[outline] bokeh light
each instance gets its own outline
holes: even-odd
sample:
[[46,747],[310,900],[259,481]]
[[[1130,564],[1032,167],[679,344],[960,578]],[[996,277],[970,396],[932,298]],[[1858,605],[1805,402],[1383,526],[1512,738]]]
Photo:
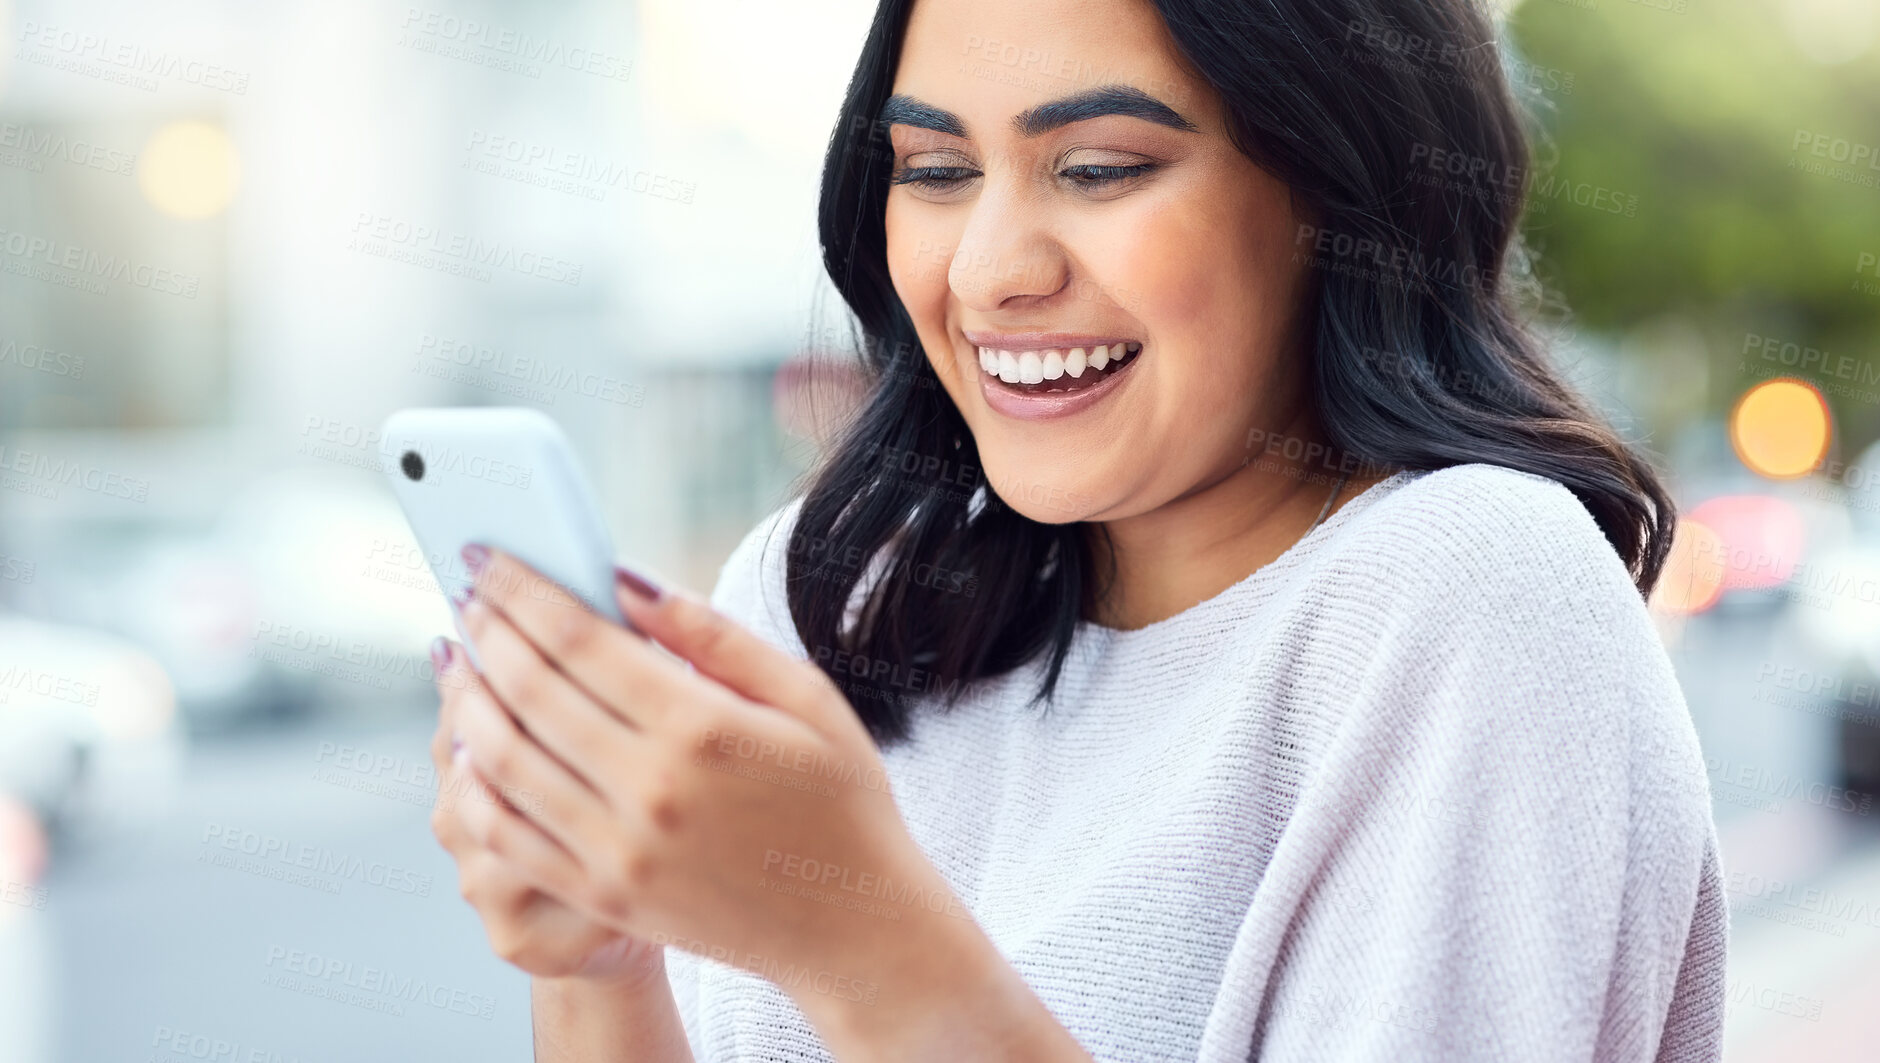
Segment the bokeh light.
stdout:
[[1651,608],[1669,615],[1688,615],[1702,612],[1718,602],[1723,590],[1726,552],[1722,538],[1716,531],[1699,521],[1687,517],[1678,522],[1664,569],[1652,595]]
[[1730,417],[1730,437],[1737,456],[1748,468],[1768,478],[1785,479],[1801,476],[1816,468],[1826,454],[1831,437],[1831,416],[1825,400],[1812,384],[1791,378],[1780,378],[1760,383],[1742,396]]
[[1839,65],[1860,57],[1871,47],[1880,23],[1880,10],[1872,0],[1785,0],[1780,9],[1789,36],[1799,50],[1814,62],[1824,65]]
[[1806,526],[1796,507],[1782,499],[1765,495],[1733,495],[1712,498],[1691,509],[1686,519],[1696,523],[1718,536],[1714,555],[1721,566],[1721,590],[1758,590],[1778,587],[1790,579],[1807,546]]
[[215,216],[228,206],[240,182],[240,161],[233,145],[221,127],[202,121],[179,121],[160,127],[147,141],[138,165],[138,182],[146,200],[162,212],[178,218],[194,220]]

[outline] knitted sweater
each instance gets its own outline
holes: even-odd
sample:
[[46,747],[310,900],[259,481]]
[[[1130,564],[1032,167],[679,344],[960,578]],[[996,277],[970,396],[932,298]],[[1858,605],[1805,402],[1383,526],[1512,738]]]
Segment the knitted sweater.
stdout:
[[[892,788],[910,831],[989,936],[1056,1017],[1099,1062],[1699,1060],[1721,1055],[1727,920],[1704,764],[1674,673],[1637,591],[1585,508],[1557,481],[1489,465],[1466,465],[1428,473],[1401,472],[1354,498],[1280,557],[1209,600],[1136,631],[1081,625],[1050,707],[1030,708],[1041,662],[994,680],[949,712],[917,710],[913,739],[883,753]],[[788,995],[753,972],[669,948],[669,975],[698,1061],[825,1061],[831,1058]],[[769,641],[802,656],[782,592],[790,505],[760,524],[726,562],[713,601]]]

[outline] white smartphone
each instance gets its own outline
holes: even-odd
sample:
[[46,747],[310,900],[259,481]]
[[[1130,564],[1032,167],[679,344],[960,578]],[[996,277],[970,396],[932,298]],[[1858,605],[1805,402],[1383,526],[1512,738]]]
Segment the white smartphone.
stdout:
[[[564,433],[547,415],[529,408],[479,407],[471,408],[415,408],[396,411],[384,423],[380,434],[383,469],[439,584],[448,599],[474,581],[460,554],[464,545],[475,542],[508,552],[566,589],[600,615],[627,627],[615,598],[614,551],[592,489]],[[472,663],[481,667],[453,601],[452,615]]]

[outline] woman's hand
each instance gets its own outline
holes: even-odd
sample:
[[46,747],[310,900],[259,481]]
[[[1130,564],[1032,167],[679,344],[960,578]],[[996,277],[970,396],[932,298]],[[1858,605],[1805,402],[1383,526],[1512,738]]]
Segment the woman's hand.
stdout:
[[[635,983],[663,973],[662,948],[607,928],[534,888],[473,836],[472,823],[506,799],[477,775],[458,739],[457,715],[465,696],[485,696],[473,673],[451,667],[460,650],[442,638],[433,649],[440,697],[439,723],[430,747],[439,782],[439,797],[430,819],[435,836],[458,863],[460,892],[479,914],[495,954],[526,972],[544,978],[580,977],[609,982]],[[532,795],[514,794],[525,805]]]
[[462,698],[458,723],[478,774],[493,785],[539,797],[523,807],[491,806],[472,820],[473,836],[534,885],[622,933],[674,944],[751,970],[794,972],[773,979],[794,995],[818,993],[871,1004],[889,967],[885,940],[905,936],[916,916],[978,930],[909,835],[892,800],[874,744],[840,693],[817,667],[776,650],[688,594],[636,593],[626,577],[618,598],[639,635],[602,619],[550,581],[505,554],[472,550],[465,557],[477,575],[473,598],[462,610],[465,631],[477,645],[487,691]]
[[[476,577],[473,600],[459,603],[465,632],[476,644],[485,685],[460,699],[457,723],[479,777],[527,801],[484,805],[466,821],[472,837],[530,885],[621,934],[687,949],[770,979],[793,998],[838,1057],[847,1060],[1089,1060],[997,951],[913,840],[894,805],[874,743],[842,695],[817,667],[774,648],[688,594],[664,593],[623,571],[616,594],[634,632],[606,621],[549,580],[500,552],[472,546],[464,558]],[[464,655],[454,653],[447,682],[472,682]]]

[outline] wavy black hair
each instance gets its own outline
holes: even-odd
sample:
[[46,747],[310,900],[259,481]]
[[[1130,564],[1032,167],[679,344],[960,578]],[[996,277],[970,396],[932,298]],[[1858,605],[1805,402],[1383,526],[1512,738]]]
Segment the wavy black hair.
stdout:
[[[1653,469],[1556,370],[1531,319],[1535,286],[1519,233],[1529,155],[1526,116],[1504,73],[1494,22],[1469,0],[1154,0],[1184,58],[1224,99],[1236,148],[1288,186],[1313,220],[1296,238],[1317,268],[1304,316],[1310,395],[1330,443],[1370,465],[1419,470],[1482,462],[1547,476],[1569,488],[1585,506],[1647,596],[1668,554],[1676,511]],[[1003,503],[981,472],[971,433],[932,370],[888,274],[884,215],[893,155],[877,116],[889,94],[913,0],[881,0],[825,156],[818,225],[826,269],[854,316],[869,394],[809,482],[789,542],[786,595],[796,629],[814,659],[843,689],[878,743],[906,736],[912,706],[953,702],[974,683],[1048,654],[1037,698],[1049,702],[1075,631],[1104,585],[1089,535],[1098,525],[1035,523]]]

